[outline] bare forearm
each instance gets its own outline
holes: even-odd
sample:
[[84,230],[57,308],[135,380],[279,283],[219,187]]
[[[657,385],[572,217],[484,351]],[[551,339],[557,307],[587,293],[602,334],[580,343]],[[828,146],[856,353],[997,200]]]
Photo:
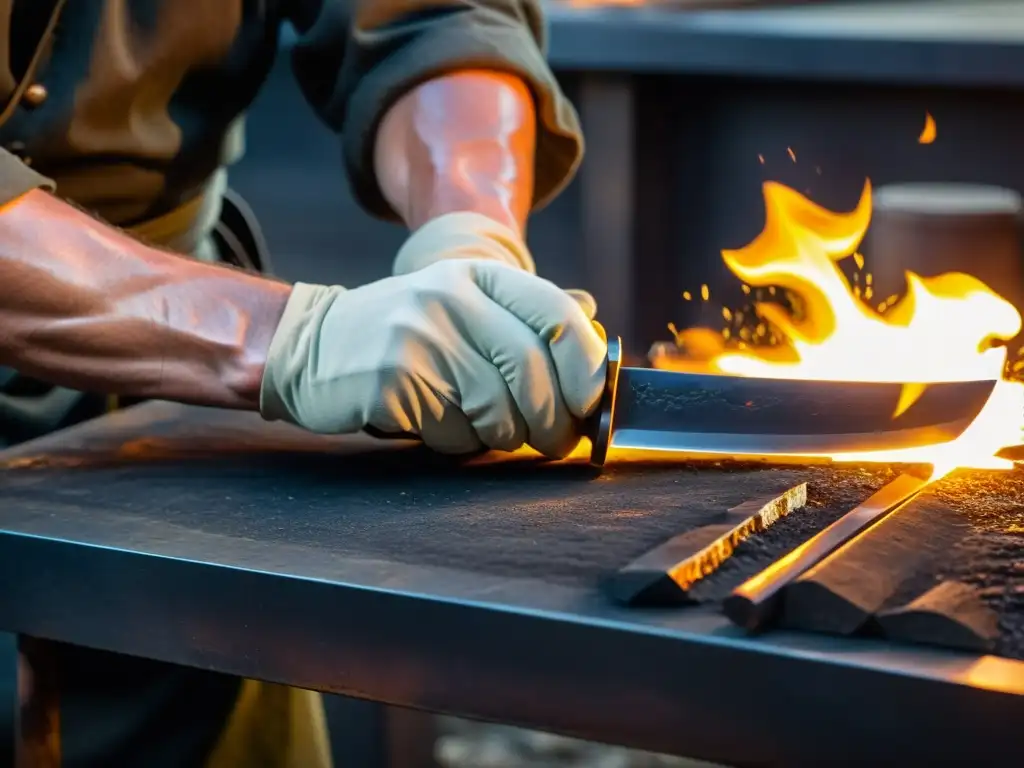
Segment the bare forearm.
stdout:
[[459,211],[471,211],[487,215],[522,233],[533,197],[536,118],[533,100],[526,86],[514,76],[484,71],[464,71],[426,82],[403,97],[387,113],[379,130],[375,150],[375,169],[383,195],[412,230],[438,215]]
[[0,210],[0,362],[46,380],[74,388],[237,408],[258,408],[260,382],[271,338],[289,295],[290,287],[233,270],[207,265],[149,248],[38,190]]

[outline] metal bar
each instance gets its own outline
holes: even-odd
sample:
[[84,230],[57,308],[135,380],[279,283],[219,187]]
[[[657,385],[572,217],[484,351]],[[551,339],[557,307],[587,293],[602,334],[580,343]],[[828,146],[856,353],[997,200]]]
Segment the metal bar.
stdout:
[[906,604],[874,614],[884,637],[893,641],[919,643],[980,653],[994,652],[1000,634],[998,613],[985,603],[979,591],[970,585],[946,579]]
[[823,559],[885,517],[926,487],[932,481],[910,474],[902,474],[852,510],[801,545],[735,589],[724,603],[724,611],[730,620],[749,631],[759,630],[772,620],[777,613],[784,588]]
[[[61,762],[60,719],[59,710],[58,673],[49,642],[22,635],[18,639],[18,649],[19,655],[17,689],[31,691],[27,704],[16,709],[15,748],[15,764],[17,768],[60,768]],[[22,657],[28,664],[20,663]]]
[[693,585],[719,568],[733,553],[735,547],[755,533],[765,530],[781,518],[807,504],[807,485],[806,481],[767,498],[753,499],[725,512],[723,523],[705,526],[679,535],[661,544],[610,576],[603,587],[613,600],[628,605],[672,605],[686,602]]
[[790,629],[840,635],[858,634],[902,587],[918,575],[941,572],[942,566],[970,531],[970,524],[961,511],[935,497],[934,493],[922,492],[867,531],[838,549],[787,585],[778,624]]

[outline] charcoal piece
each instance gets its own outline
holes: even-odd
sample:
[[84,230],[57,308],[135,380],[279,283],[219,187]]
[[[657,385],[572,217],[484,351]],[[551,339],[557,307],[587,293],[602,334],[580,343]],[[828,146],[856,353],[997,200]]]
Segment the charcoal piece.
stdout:
[[738,544],[753,535],[766,529],[779,519],[807,504],[807,483],[801,483],[777,495],[747,501],[725,512],[723,516],[724,522],[703,526],[676,536],[652,550],[610,576],[604,582],[605,592],[616,602],[636,606],[661,606],[685,604],[692,601],[689,591],[693,584],[713,572],[730,557]]
[[843,635],[849,635],[859,630],[895,595],[902,585],[925,573],[933,573],[945,564],[957,543],[967,534],[968,526],[959,512],[927,492],[897,509],[881,521],[822,560],[788,585],[784,592],[781,623],[790,628]]
[[998,614],[985,604],[979,591],[968,585],[955,581],[943,581],[906,605],[881,612],[875,617],[882,634],[890,640],[925,644],[977,652],[987,652],[993,649],[999,636]]

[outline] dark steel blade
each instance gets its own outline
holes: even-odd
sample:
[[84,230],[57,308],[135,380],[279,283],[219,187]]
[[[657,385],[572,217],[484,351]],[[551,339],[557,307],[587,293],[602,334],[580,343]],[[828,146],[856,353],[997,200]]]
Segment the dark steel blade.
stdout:
[[615,397],[611,446],[622,448],[702,454],[759,455],[814,455],[910,448],[947,442],[959,436],[979,414],[993,392],[996,380],[930,383],[916,402],[900,416],[893,418],[904,386],[900,383],[840,382],[763,379],[687,373],[656,369],[623,367],[619,371]]

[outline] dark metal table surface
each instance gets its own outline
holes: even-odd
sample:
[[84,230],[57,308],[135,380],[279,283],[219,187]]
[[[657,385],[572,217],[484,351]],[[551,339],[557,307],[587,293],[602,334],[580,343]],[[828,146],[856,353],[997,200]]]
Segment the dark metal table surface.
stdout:
[[[380,444],[367,438],[319,438],[241,414],[151,402],[1,454],[0,630],[423,709],[497,720],[735,765],[869,764],[900,758],[922,764],[958,758],[985,765],[1005,764],[1019,747],[1024,710],[1024,664],[994,657],[977,657],[781,633],[747,639],[711,610],[627,611],[603,601],[593,583],[593,570],[659,538],[686,519],[687,493],[723,507],[741,502],[752,481],[666,467],[595,474],[581,463],[542,464],[525,456],[458,467],[413,447]],[[790,481],[804,470],[777,470],[768,482]]]

